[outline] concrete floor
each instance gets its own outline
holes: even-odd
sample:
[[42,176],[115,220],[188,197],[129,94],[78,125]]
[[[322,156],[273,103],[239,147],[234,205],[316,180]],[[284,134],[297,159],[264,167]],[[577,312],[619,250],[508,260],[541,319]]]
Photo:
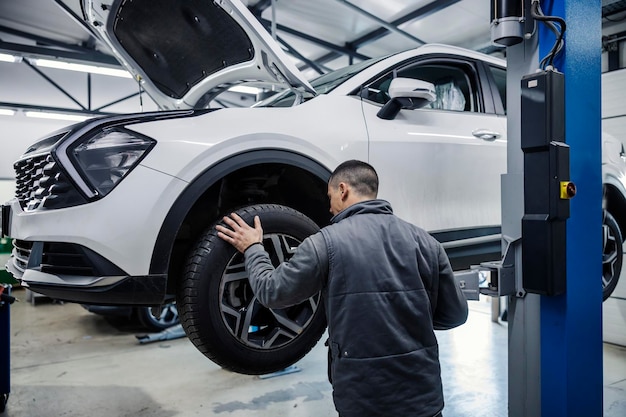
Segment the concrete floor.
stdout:
[[[231,373],[223,370],[201,355],[186,338],[140,345],[134,335],[141,332],[127,326],[114,326],[99,316],[89,313],[78,305],[42,301],[34,305],[25,301],[24,289],[14,289],[13,295],[22,301],[11,306],[11,394],[3,417],[36,417],[40,416],[89,417],[131,416],[137,417],[204,416],[242,416],[319,417],[336,416],[331,397],[331,388],[326,378],[326,350],[321,342],[297,365],[299,372],[267,379]],[[445,417],[463,416],[507,417],[507,323],[491,323],[489,301],[470,302],[471,313],[467,324],[451,331],[438,332],[446,400]],[[604,344],[604,417],[626,417],[626,348]]]

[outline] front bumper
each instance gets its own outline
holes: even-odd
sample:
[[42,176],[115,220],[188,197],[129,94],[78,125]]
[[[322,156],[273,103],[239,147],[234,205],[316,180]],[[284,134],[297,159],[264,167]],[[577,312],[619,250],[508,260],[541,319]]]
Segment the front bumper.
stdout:
[[56,276],[33,270],[26,270],[22,283],[33,291],[55,299],[81,303],[103,305],[125,305],[143,306],[162,305],[165,301],[166,275],[149,276],[89,277],[70,277]]
[[34,291],[55,299],[83,303],[91,303],[101,305],[159,305],[163,303],[166,290],[167,277],[163,275],[129,276],[110,262],[86,248],[71,244],[32,242],[14,240],[14,249],[6,267],[7,271],[21,281],[23,285]]
[[166,297],[167,276],[160,271],[155,274],[150,271],[152,255],[159,231],[170,207],[187,183],[176,178],[139,165],[128,178],[123,181],[106,197],[90,203],[61,209],[25,211],[15,199],[2,209],[3,233],[13,239],[14,247],[6,270],[32,290],[56,299],[82,303],[104,305],[161,305]]

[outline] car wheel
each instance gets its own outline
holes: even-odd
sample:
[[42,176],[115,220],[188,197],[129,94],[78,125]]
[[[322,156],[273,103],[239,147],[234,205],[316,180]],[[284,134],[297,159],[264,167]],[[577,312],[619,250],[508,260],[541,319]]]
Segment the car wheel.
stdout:
[[[177,302],[182,325],[193,344],[206,356],[224,368],[244,374],[264,374],[282,370],[303,357],[318,341],[327,326],[320,293],[298,305],[283,309],[268,309],[260,304],[250,287],[245,269],[243,256],[230,245],[218,237],[214,225],[205,231],[188,258],[183,277],[179,283]],[[291,257],[297,247],[305,238],[319,230],[318,226],[303,214],[287,207],[276,205],[256,205],[235,211],[250,225],[255,215],[260,217],[264,233],[263,243],[275,266]]]
[[151,307],[140,307],[136,309],[136,315],[140,324],[148,330],[161,331],[173,326],[179,324],[179,316],[175,302],[164,305],[159,318],[155,317]]
[[602,228],[603,232],[603,273],[602,278],[603,300],[606,300],[613,292],[618,282],[621,273],[623,258],[623,243],[621,231],[615,219],[608,211],[604,211]]

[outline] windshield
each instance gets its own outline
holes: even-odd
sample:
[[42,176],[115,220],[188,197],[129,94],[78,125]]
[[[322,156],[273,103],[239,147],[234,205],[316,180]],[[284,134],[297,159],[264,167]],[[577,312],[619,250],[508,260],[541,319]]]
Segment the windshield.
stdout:
[[[311,81],[311,85],[315,90],[317,94],[325,94],[334,89],[345,81],[366,68],[382,60],[384,57],[370,59],[356,64],[355,64],[324,74]],[[259,103],[254,107],[289,107],[293,105],[297,96],[293,90],[286,90],[281,93],[275,95]],[[310,93],[304,93],[302,96],[302,102],[315,97]]]

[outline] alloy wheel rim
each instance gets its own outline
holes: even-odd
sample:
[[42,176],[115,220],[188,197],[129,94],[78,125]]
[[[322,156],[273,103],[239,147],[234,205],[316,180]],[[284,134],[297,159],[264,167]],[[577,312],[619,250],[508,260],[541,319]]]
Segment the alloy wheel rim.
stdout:
[[603,224],[602,228],[603,230],[603,264],[602,287],[603,289],[607,287],[615,277],[616,266],[618,261],[618,250],[617,237],[614,231],[607,225]]
[[[221,317],[225,326],[233,337],[239,342],[246,346],[264,350],[278,349],[291,343],[309,326],[319,307],[320,297],[319,293],[298,305],[282,309],[270,309],[262,305],[254,294],[248,282],[248,275],[245,269],[243,255],[237,252],[230,260],[221,279],[219,293]],[[263,244],[275,267],[291,257],[300,243],[298,239],[286,234],[275,233],[264,235]]]

